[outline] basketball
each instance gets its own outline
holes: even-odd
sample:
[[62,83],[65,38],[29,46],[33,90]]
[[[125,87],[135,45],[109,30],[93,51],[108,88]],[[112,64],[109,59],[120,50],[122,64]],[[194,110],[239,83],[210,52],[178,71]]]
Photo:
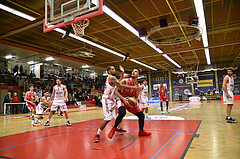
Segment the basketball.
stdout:
[[127,99],[130,105],[134,107],[137,105],[137,101],[133,98],[131,97]]

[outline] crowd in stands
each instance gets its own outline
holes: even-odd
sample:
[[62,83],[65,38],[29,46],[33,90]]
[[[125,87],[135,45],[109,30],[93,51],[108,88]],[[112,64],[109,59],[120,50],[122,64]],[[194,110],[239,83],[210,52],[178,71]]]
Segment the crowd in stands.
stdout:
[[[66,85],[68,92],[68,98],[67,105],[77,105],[77,101],[87,101],[94,100],[98,106],[101,106],[101,98],[102,92],[105,82],[105,77],[97,77],[93,79],[89,77],[75,74],[65,73],[64,74],[60,73],[57,75],[51,72],[47,73],[41,70],[41,78],[36,78],[34,73],[31,70],[29,74],[23,70],[22,64],[19,69],[17,64],[13,69],[11,73],[6,69],[6,71],[1,71],[0,73],[2,82],[7,82],[6,85],[17,86],[18,84],[18,80],[24,78],[24,88],[21,99],[18,99],[17,92],[12,92],[13,96],[12,97],[10,92],[6,95],[4,99],[4,103],[15,103],[24,102],[25,92],[29,90],[29,86],[32,85],[34,86],[34,92],[36,92],[39,100],[45,92],[49,92],[51,96],[53,89],[54,85],[56,85],[56,78],[61,78],[62,84]],[[18,109],[17,105],[12,106],[12,114],[17,113]],[[22,113],[28,112],[27,107],[22,108]]]

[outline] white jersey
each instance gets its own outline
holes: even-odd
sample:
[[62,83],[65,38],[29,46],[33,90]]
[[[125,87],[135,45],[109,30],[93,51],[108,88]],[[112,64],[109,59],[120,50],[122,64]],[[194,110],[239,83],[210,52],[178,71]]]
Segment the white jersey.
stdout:
[[[39,102],[36,108],[36,114],[43,114],[44,112],[44,111],[43,107],[46,106],[43,102]],[[45,99],[48,101],[49,98]],[[45,97],[44,96],[44,98],[45,98]]]
[[233,93],[234,87],[234,81],[233,77],[229,77],[228,75],[225,77],[229,79],[229,82],[227,84],[227,88],[228,94],[229,94],[231,98],[227,98],[226,92],[224,90],[223,93],[223,100],[224,104],[234,104],[234,97]]
[[54,100],[62,100],[63,101],[65,97],[63,88],[63,84],[61,84],[59,88],[56,84],[54,87],[55,91],[54,97]]
[[109,79],[110,75],[109,74],[106,80],[105,86],[104,93],[102,97],[102,99],[114,99],[115,97],[114,93],[116,86],[115,85],[111,86],[109,83]]
[[233,76],[229,77],[228,75],[226,76],[229,80],[229,82],[227,84],[227,90],[229,91],[233,91],[234,87],[234,81]]
[[144,87],[140,94],[140,98],[147,98],[149,96],[145,96],[148,94],[148,85],[144,86],[146,85],[143,85]]

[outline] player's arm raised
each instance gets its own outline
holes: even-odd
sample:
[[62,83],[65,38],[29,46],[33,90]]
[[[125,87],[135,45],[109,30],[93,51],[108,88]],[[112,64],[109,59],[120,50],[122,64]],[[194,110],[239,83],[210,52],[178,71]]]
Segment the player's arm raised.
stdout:
[[120,82],[119,81],[115,76],[111,76],[110,78],[111,82],[113,82],[117,87],[121,87],[123,89],[133,89],[137,90],[142,89],[136,86],[130,86],[126,85],[126,80],[124,79],[120,81],[124,81],[125,84],[124,84]]
[[119,68],[122,73],[121,74],[119,81],[122,81],[120,80],[124,79],[124,72],[125,72],[123,67],[120,65],[119,64]]
[[155,100],[157,97],[157,93],[159,90],[159,88],[157,88],[157,91],[155,93]]
[[226,76],[223,81],[223,89],[226,94],[227,98],[231,98],[231,97],[228,92],[227,89],[227,84],[229,81],[229,80]]
[[55,87],[54,85],[53,90],[50,100],[51,102],[54,98],[55,92]]
[[66,86],[63,86],[63,88],[65,95],[64,101],[66,104],[68,96],[68,92]]
[[[127,98],[125,98],[118,92],[121,91],[121,88],[117,86],[114,92],[116,96],[118,96],[126,105],[131,106],[127,100]],[[126,80],[123,80],[122,79],[121,84],[124,84],[125,83],[126,85]]]

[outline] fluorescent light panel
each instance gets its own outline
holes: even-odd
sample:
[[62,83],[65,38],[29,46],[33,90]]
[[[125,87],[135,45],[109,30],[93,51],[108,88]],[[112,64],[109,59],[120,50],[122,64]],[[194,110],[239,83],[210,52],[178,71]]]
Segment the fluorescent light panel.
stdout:
[[89,65],[82,65],[82,68],[89,68]]
[[[112,50],[100,45],[88,40],[81,37],[75,35],[71,33],[70,32],[69,36],[76,39],[81,41],[85,43],[87,43],[94,46],[106,51],[121,57],[124,58],[125,56],[117,52]],[[145,67],[149,68],[153,70],[157,70],[157,69],[143,63],[133,59],[130,59],[131,61],[139,64]],[[54,30],[63,34],[65,33],[65,31],[59,28],[58,28],[54,29]]]
[[12,55],[9,55],[5,56],[6,59],[10,59],[14,57]]
[[[163,51],[158,48],[156,48],[156,46],[149,41],[145,39],[147,38],[143,37],[139,37],[139,35],[138,31],[129,24],[119,16],[110,9],[105,5],[103,7],[103,11],[118,22],[131,32],[136,36],[142,40],[156,51],[159,53],[163,53]],[[177,64],[178,67],[181,68],[181,66],[175,62],[175,61],[168,56],[168,58],[167,59],[173,63],[175,65]]]
[[30,65],[35,64],[37,62],[31,61],[26,62]]
[[[195,7],[197,15],[199,18],[199,24],[203,30],[202,34],[202,38],[204,47],[208,47],[208,40],[206,26],[205,16],[204,11],[203,4],[202,0],[194,0]],[[208,66],[209,65],[211,64],[209,49],[207,49],[209,48],[205,49],[205,54]]]
[[156,71],[157,69],[143,63],[134,59],[130,59],[130,61],[137,63],[148,68]]
[[176,66],[179,68],[181,68],[181,66],[172,59],[166,54],[164,54],[162,55]]
[[[121,57],[124,58],[125,58],[125,56],[117,52],[100,45],[88,40],[70,33],[69,36],[85,43],[87,43],[101,49],[116,55]],[[127,29],[132,31],[137,37],[138,35],[138,31],[136,30],[130,25],[108,8],[106,6],[102,6],[106,9],[103,9],[108,12],[108,14],[115,16],[113,18],[113,19],[117,19],[117,21],[125,25],[123,26],[128,27]],[[35,18],[30,16],[15,10],[4,5],[0,4],[0,8],[6,11],[10,12],[26,19],[31,20],[31,21],[37,19]],[[140,62],[132,59],[131,61],[132,61],[148,68],[155,70],[157,70],[157,69]],[[65,33],[65,31],[59,28],[55,28],[57,29],[53,29],[56,31],[63,34]],[[52,57],[48,57],[44,60],[49,61],[51,61],[55,59]]]
[[21,12],[6,6],[2,4],[0,4],[0,9],[4,10],[11,13],[26,19],[32,21],[36,19],[36,18],[33,17]]
[[47,61],[51,61],[55,59],[52,57],[48,57],[44,59]]

